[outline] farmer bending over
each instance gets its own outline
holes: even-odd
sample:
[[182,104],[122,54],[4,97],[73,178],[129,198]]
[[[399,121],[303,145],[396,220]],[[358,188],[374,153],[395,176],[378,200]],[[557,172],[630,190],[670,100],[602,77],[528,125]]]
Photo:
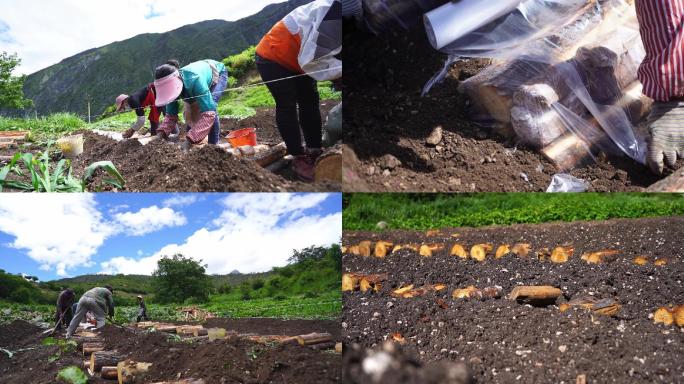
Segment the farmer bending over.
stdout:
[[57,300],[56,307],[56,312],[55,316],[57,329],[61,329],[62,325],[68,326],[73,317],[72,305],[74,304],[75,298],[75,293],[71,288],[67,288],[60,293]]
[[179,99],[186,100],[191,108],[197,108],[199,116],[195,120],[192,127],[188,126],[183,147],[187,150],[191,145],[201,143],[208,136],[209,144],[218,144],[220,133],[219,117],[217,110],[218,102],[227,85],[228,73],[224,63],[212,60],[202,60],[190,64],[180,69],[170,64],[164,64],[155,70],[156,107],[165,106],[165,117],[157,132],[158,136],[166,139],[175,127],[178,121]]
[[[319,108],[319,95],[316,81],[342,79],[342,62],[335,57],[342,51],[342,3],[338,0],[317,0],[308,4],[298,7],[275,25],[262,39],[256,49],[256,61],[258,71],[276,102],[276,123],[290,154],[294,156],[293,168],[298,177],[305,181],[313,181],[315,160],[320,155],[322,142],[322,123]],[[300,126],[303,132],[306,149],[302,145]]]
[[638,77],[643,85],[643,93],[655,101],[648,119],[650,136],[647,161],[652,171],[659,174],[663,172],[663,159],[668,166],[673,167],[678,158],[684,157],[684,72],[681,67],[684,62],[684,0],[636,0],[636,7],[641,36],[646,52],[646,56],[638,71]]
[[139,321],[143,320],[147,321],[148,319],[146,312],[146,306],[144,301],[143,296],[139,295],[137,296],[139,307],[136,322],[141,322]]
[[90,290],[85,293],[78,302],[78,306],[75,314],[69,325],[66,337],[70,338],[88,311],[92,313],[96,320],[96,328],[102,328],[105,324],[105,315],[111,319],[114,315],[113,288],[108,285],[104,287],[97,287]]

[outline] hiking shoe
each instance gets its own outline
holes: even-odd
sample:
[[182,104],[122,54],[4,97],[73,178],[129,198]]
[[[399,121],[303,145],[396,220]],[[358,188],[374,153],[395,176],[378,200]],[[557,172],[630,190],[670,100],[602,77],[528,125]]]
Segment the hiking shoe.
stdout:
[[312,182],[314,179],[314,163],[309,155],[299,155],[294,157],[293,164],[293,168],[298,178],[303,181],[308,182]]

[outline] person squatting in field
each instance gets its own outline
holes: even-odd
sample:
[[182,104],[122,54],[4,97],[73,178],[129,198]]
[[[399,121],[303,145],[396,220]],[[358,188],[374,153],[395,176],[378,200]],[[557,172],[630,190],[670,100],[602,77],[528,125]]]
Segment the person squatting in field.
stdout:
[[220,130],[219,118],[217,109],[219,100],[228,84],[228,71],[223,63],[208,59],[195,62],[181,68],[168,64],[161,65],[156,69],[154,85],[156,90],[156,107],[165,107],[165,116],[156,134],[166,140],[178,123],[179,102],[182,98],[186,103],[184,110],[187,128],[185,141],[181,145],[187,150],[191,145],[198,144],[207,139],[210,144],[219,144]]
[[137,296],[139,308],[138,309],[138,314],[136,320],[136,322],[140,322],[142,320],[146,321],[149,320],[149,319],[146,312],[147,309],[144,301],[143,296],[139,295]]
[[[145,120],[145,108],[150,108],[148,119],[150,123],[150,133],[154,136],[159,125],[159,120],[162,110],[155,105],[156,92],[154,84],[149,84],[130,95],[124,94],[119,95],[115,100],[116,106],[116,112],[122,112],[128,109],[134,110],[137,116],[136,120],[122,135],[123,138],[131,138],[135,132],[140,130],[144,126]],[[180,68],[178,60],[170,60],[165,63]]]
[[[256,64],[262,79],[266,84],[276,103],[276,120],[277,126],[290,154],[294,156],[293,168],[298,177],[305,181],[313,181],[315,160],[321,154],[322,138],[322,124],[319,107],[319,95],[316,82],[326,80],[341,81],[342,73],[342,62],[335,56],[341,53],[342,47],[341,39],[343,8],[341,0],[316,0],[294,10],[273,26],[256,47]],[[306,149],[302,144],[300,125],[303,132]]]
[[64,324],[65,327],[69,325],[73,317],[74,312],[72,310],[72,306],[75,300],[75,292],[71,288],[67,288],[60,293],[57,300],[56,307],[56,312],[55,316],[57,329],[61,329]]
[[79,301],[75,314],[69,325],[66,337],[71,337],[80,323],[85,317],[87,312],[91,312],[96,320],[96,328],[102,328],[105,324],[105,316],[113,319],[114,313],[113,288],[108,285],[104,287],[95,287],[83,294]]
[[663,171],[664,163],[673,168],[676,161],[684,156],[684,0],[636,0],[636,8],[641,37],[647,54],[638,71],[638,77],[643,85],[643,93],[656,101],[648,118],[650,134],[647,161],[652,171],[659,174]]

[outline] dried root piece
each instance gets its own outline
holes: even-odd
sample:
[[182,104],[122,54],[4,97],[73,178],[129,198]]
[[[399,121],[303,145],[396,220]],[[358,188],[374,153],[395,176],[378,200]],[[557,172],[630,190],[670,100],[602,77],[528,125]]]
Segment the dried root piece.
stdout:
[[358,289],[362,292],[365,292],[369,290],[376,292],[380,290],[382,282],[386,281],[389,275],[385,274],[370,274],[348,273],[344,273],[342,277],[342,291],[354,291]]
[[358,284],[359,282],[359,278],[357,274],[349,273],[344,273],[342,276],[342,291],[353,291]]
[[397,296],[404,298],[410,298],[420,296],[432,291],[438,291],[442,290],[446,288],[445,284],[430,284],[417,288],[413,288],[414,286],[412,283],[411,285],[394,290],[393,293],[396,297]]
[[531,244],[527,243],[517,243],[512,247],[511,252],[515,254],[520,257],[525,258],[528,256],[531,248]]
[[450,253],[450,255],[457,256],[463,259],[467,259],[468,255],[466,251],[462,245],[457,243],[452,246]]
[[679,305],[673,309],[674,320],[676,325],[680,327],[684,327],[684,305]]
[[659,307],[654,313],[654,323],[662,323],[666,325],[671,325],[674,321],[674,315],[671,310],[665,307]]
[[433,229],[431,230],[427,230],[425,234],[428,237],[437,236],[441,234],[441,231],[437,229]]
[[551,286],[516,286],[511,292],[508,297],[511,300],[515,300],[522,303],[528,303],[534,305],[546,305],[554,303],[561,294],[561,290]]
[[474,299],[485,300],[491,298],[497,298],[501,297],[502,287],[496,286],[486,287],[482,289],[478,289],[472,285],[465,288],[459,289],[454,290],[452,294],[452,298],[463,299]]
[[392,333],[391,336],[392,340],[399,343],[400,344],[404,345],[406,341],[405,339],[401,334],[397,332],[398,333]]
[[506,254],[511,253],[511,250],[509,244],[501,244],[497,249],[495,253],[495,259],[498,259],[506,255]]
[[427,245],[421,245],[419,252],[420,255],[426,257],[428,257],[432,256],[432,252],[431,248]]
[[621,307],[621,305],[616,300],[609,298],[601,299],[597,299],[591,296],[583,296],[574,298],[567,303],[562,304],[558,307],[562,313],[572,307],[580,307],[593,312],[594,313],[607,316],[615,316]]
[[374,254],[374,256],[379,258],[383,258],[388,254],[390,249],[392,248],[393,244],[392,242],[382,241],[377,241],[375,245]]
[[649,261],[647,257],[645,256],[637,256],[633,259],[633,263],[637,265],[644,265],[648,264]]
[[668,263],[668,259],[666,258],[659,258],[654,261],[654,265],[659,266],[663,266],[667,264]]
[[395,245],[391,253],[397,252],[398,251],[402,249],[409,249],[415,252],[419,252],[419,246],[415,244],[397,244],[399,245]]
[[574,254],[574,248],[567,246],[561,246],[554,248],[551,254],[550,258],[551,262],[556,263],[564,263],[568,261],[570,257]]
[[588,263],[592,264],[597,264],[615,261],[619,252],[620,251],[614,250],[600,250],[602,251],[584,253],[580,258]]
[[484,261],[486,257],[487,253],[491,252],[493,248],[493,245],[488,243],[483,243],[485,244],[479,244],[473,245],[470,251],[470,254],[471,258],[477,261]]

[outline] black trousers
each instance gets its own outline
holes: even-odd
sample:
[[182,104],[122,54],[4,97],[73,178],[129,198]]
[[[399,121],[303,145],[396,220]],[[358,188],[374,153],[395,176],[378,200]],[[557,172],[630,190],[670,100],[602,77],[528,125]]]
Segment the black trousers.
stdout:
[[[300,129],[304,136],[304,140],[308,148],[321,148],[322,142],[322,122],[319,107],[319,96],[316,81],[309,76],[300,76],[295,78],[272,82],[266,84],[276,103],[276,122],[280,133],[291,155],[300,155],[304,154]],[[257,55],[256,61],[257,67],[263,81],[272,81],[298,75],[276,63],[265,59]]]

